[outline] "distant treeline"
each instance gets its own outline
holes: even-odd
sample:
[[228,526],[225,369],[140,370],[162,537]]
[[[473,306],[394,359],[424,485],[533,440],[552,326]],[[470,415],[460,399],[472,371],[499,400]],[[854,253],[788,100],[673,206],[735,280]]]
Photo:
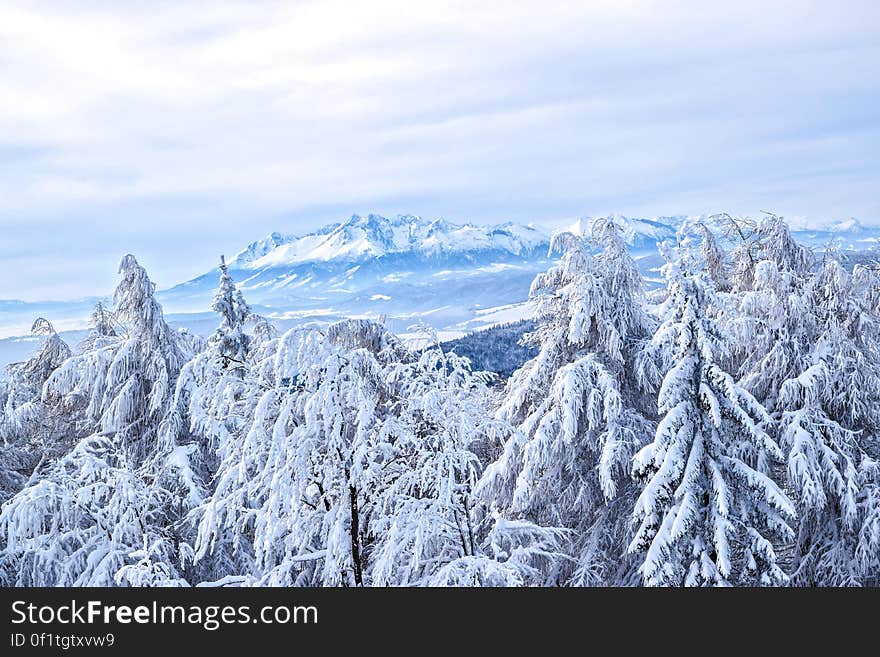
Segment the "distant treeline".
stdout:
[[485,330],[477,331],[463,337],[443,343],[442,348],[469,359],[474,370],[497,373],[502,379],[507,379],[527,361],[535,357],[539,351],[535,347],[523,345],[521,340],[524,334],[534,330],[535,322],[531,320],[523,320],[497,325]]

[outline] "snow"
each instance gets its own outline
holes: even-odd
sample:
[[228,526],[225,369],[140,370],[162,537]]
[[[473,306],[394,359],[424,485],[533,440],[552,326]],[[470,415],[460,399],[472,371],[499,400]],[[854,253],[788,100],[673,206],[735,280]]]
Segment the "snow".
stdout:
[[491,273],[498,273],[506,271],[520,269],[517,265],[510,263],[492,263],[486,266],[476,268],[476,272]]
[[849,232],[863,229],[861,224],[856,218],[851,218],[842,220],[835,222],[829,226],[829,230],[833,232]]
[[487,329],[497,325],[515,322],[534,317],[534,304],[530,301],[524,302],[475,310],[475,317],[460,324],[455,327],[465,332]]
[[[8,346],[28,351],[0,387],[0,534],[3,538],[2,586],[522,586],[597,585],[700,586],[871,585],[880,574],[880,352],[880,272],[845,261],[833,250],[819,256],[797,242],[783,221],[766,216],[753,228],[749,250],[716,242],[708,225],[684,226],[677,241],[662,246],[664,286],[646,298],[644,272],[651,259],[634,258],[627,237],[661,231],[660,222],[602,218],[590,226],[590,242],[567,232],[553,238],[561,256],[533,275],[526,258],[476,257],[482,241],[474,226],[370,215],[320,230],[312,237],[344,259],[332,268],[311,260],[304,269],[247,269],[248,285],[239,285],[223,261],[213,283],[209,340],[171,327],[144,268],[130,255],[123,257],[113,306],[95,305],[87,335],[62,333],[46,318],[33,322],[32,337],[6,340]],[[402,280],[382,281],[395,273],[384,258],[353,262],[347,258],[366,249],[447,249],[461,238],[471,241],[471,267],[442,259]],[[527,354],[506,382],[474,369],[462,355],[436,344],[527,317],[533,322],[470,336],[484,353],[509,353],[515,340]],[[308,306],[250,306],[244,292],[309,285]],[[275,234],[245,250],[247,265],[295,246],[300,238]],[[514,248],[532,238],[530,230],[508,226],[487,238]],[[394,334],[389,323],[414,327]]]
[[[427,336],[422,332],[403,332],[398,335],[408,347],[415,349],[420,349],[424,348],[432,343],[432,338]],[[434,332],[436,337],[440,342],[446,342],[458,339],[468,334],[464,331],[444,330]]]
[[400,215],[389,219],[378,215],[359,216],[354,214],[347,222],[301,237],[285,236],[275,233],[251,245],[237,256],[231,266],[244,269],[257,270],[314,261],[353,260],[395,253],[419,253],[426,256],[473,251],[498,251],[519,255],[538,249],[546,243],[547,236],[536,228],[508,223],[496,226],[459,225],[441,220],[427,221],[416,216]]
[[413,272],[397,272],[389,274],[382,277],[382,282],[387,283],[395,283],[403,280],[411,276],[412,276]]
[[299,319],[322,316],[333,316],[338,312],[331,308],[315,308],[313,309],[295,310],[279,311],[267,313],[267,317],[274,319],[290,320],[291,319]]

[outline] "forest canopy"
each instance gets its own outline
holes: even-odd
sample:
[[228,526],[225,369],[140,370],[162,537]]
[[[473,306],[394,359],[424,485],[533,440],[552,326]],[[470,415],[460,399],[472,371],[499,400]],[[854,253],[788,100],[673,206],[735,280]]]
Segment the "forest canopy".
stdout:
[[[13,364],[0,391],[0,584],[12,586],[856,586],[880,584],[880,269],[869,262],[852,262],[833,247],[817,253],[795,242],[783,219],[770,215],[754,221],[724,216],[713,222],[685,222],[675,239],[661,244],[664,286],[649,293],[614,219],[597,219],[586,236],[558,233],[549,245],[558,260],[531,284],[534,321],[445,344],[428,335],[428,346],[414,349],[377,322],[356,319],[279,331],[253,312],[222,261],[215,300],[217,328],[207,339],[167,325],[148,274],[131,254],[122,259],[113,305],[94,308],[88,338],[69,346],[44,317],[33,323],[41,346],[27,361]],[[487,361],[504,376],[480,370]]]

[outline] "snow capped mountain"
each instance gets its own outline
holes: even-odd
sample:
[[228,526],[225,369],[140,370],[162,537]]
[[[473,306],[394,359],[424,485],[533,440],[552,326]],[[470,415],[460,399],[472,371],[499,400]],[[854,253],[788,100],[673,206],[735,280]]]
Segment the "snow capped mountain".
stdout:
[[282,234],[277,232],[274,232],[265,238],[252,243],[235,257],[236,262],[243,266],[262,258],[275,249],[291,242],[296,239],[295,236]]
[[856,219],[851,217],[851,218],[834,222],[829,226],[829,230],[833,232],[847,232],[864,231],[864,226]]
[[365,216],[354,215],[345,223],[333,224],[315,232],[300,237],[275,233],[250,245],[236,256],[230,266],[250,270],[296,264],[308,261],[358,260],[404,253],[420,254],[427,257],[481,251],[494,251],[520,256],[547,245],[547,236],[536,228],[509,223],[492,227],[480,227],[468,224],[458,225],[439,219],[428,221],[413,215],[399,215],[390,219],[374,214]]
[[[385,288],[402,283],[410,287],[450,278],[454,272],[470,280],[481,273],[497,273],[500,269],[536,271],[537,263],[545,261],[549,240],[547,234],[533,227],[509,223],[490,227],[451,223],[442,219],[427,220],[411,215],[401,215],[391,218],[371,214],[366,216],[354,215],[348,220],[302,236],[274,233],[249,245],[229,263],[230,272],[251,301],[277,307],[301,306],[305,304],[359,300],[366,295],[370,301],[386,300],[390,296]],[[216,284],[216,269],[165,292],[162,299],[171,307],[186,311],[203,309]]]
[[[390,329],[403,333],[413,324],[424,323],[453,334],[486,325],[486,318],[498,316],[507,322],[530,314],[525,303],[533,276],[549,267],[557,254],[548,255],[549,234],[533,226],[512,223],[484,226],[406,215],[357,215],[302,236],[276,232],[247,246],[229,262],[229,271],[250,303],[278,322],[328,321],[341,317],[385,317]],[[659,241],[672,238],[683,217],[647,219],[614,215],[650,281],[655,279],[661,262],[656,246]],[[217,269],[159,294],[164,306],[170,313],[202,313],[208,308],[217,283]],[[588,237],[591,217],[564,228]]]
[[[429,220],[409,214],[389,218],[371,214],[351,216],[346,222],[335,223],[308,234],[296,236],[276,232],[247,246],[229,262],[229,271],[249,301],[278,322],[319,321],[344,316],[386,316],[391,326],[401,331],[421,321],[439,328],[469,322],[480,310],[524,301],[533,276],[548,266],[549,234],[531,226],[508,223],[492,226],[457,224],[441,219]],[[216,269],[159,294],[165,309],[173,313],[198,313],[208,308],[218,280]]]

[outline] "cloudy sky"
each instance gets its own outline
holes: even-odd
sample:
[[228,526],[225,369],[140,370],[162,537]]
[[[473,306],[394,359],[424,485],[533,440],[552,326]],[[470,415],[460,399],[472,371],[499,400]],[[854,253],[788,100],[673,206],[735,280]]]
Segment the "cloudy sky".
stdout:
[[880,72],[880,3],[839,1],[629,2],[623,0],[447,2],[131,2],[103,0],[42,3],[4,0],[0,10],[0,298],[59,299],[108,292],[115,283],[115,265],[124,252],[136,253],[162,287],[211,268],[220,252],[231,254],[270,231],[303,232],[355,212],[410,213],[474,222],[520,221],[551,225],[564,219],[608,212],[648,215],[726,210],[746,214],[764,209],[817,220],[855,216],[865,223],[880,223]]

